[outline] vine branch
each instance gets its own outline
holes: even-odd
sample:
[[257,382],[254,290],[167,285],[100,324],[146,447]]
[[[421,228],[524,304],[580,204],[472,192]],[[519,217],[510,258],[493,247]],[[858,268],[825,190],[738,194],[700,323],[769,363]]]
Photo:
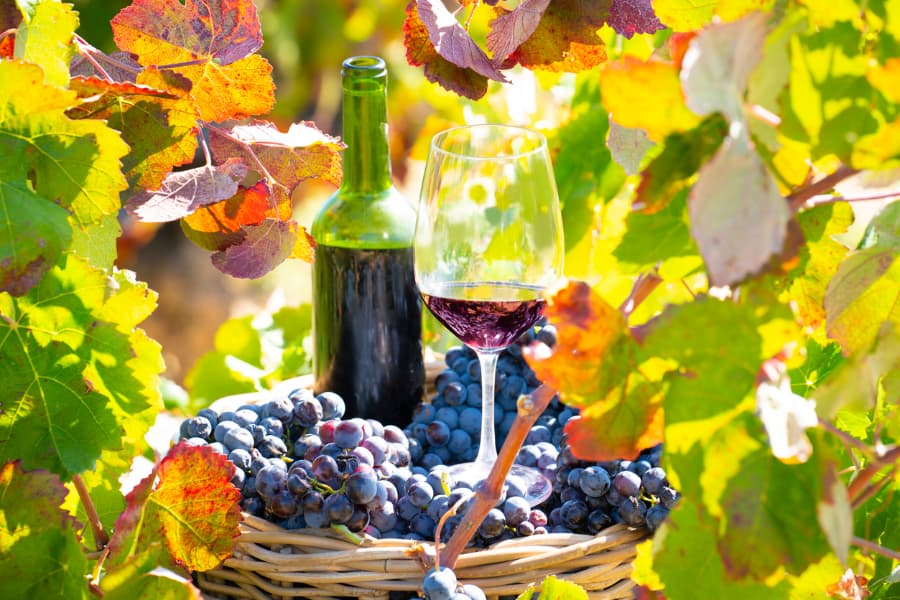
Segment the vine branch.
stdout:
[[891,449],[879,455],[860,471],[856,477],[851,481],[848,487],[848,493],[852,502],[864,494],[870,481],[886,466],[894,466],[900,459],[900,446],[893,446]]
[[109,543],[109,538],[96,510],[94,503],[80,474],[74,474],[72,480],[81,501],[85,509],[98,549],[104,548]]
[[832,203],[843,202],[849,202],[847,203],[874,201],[895,198],[900,198],[900,191],[892,191],[879,194],[875,194],[867,196],[848,197],[842,196],[827,196],[815,197],[809,200],[805,205],[809,207]]
[[636,280],[629,295],[620,306],[619,310],[627,319],[640,305],[658,286],[664,280],[654,271],[642,273]]
[[108,63],[134,74],[138,74],[143,70],[118,60],[104,53],[92,45],[76,33],[74,39],[80,53],[110,81],[115,81],[99,64],[96,59],[104,60]]
[[871,551],[882,555],[893,560],[900,560],[900,552],[886,548],[875,543],[860,537],[854,536],[851,541],[851,544],[863,549]]
[[842,165],[833,172],[819,180],[810,183],[796,190],[787,196],[787,201],[792,212],[797,212],[807,201],[816,196],[818,196],[834,188],[837,183],[859,172],[858,170],[846,165]]

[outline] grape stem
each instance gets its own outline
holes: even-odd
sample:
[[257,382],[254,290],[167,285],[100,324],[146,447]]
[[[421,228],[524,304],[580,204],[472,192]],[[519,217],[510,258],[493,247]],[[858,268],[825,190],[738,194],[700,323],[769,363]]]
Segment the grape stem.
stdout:
[[453,569],[459,556],[472,538],[486,515],[495,505],[501,494],[502,487],[528,432],[556,394],[556,390],[546,384],[542,384],[528,396],[520,397],[518,404],[518,413],[488,477],[479,485],[472,504],[441,555],[441,562],[446,566]]
[[859,473],[850,483],[848,487],[848,493],[852,502],[864,495],[870,481],[886,466],[892,466],[900,460],[900,446],[893,446],[888,450],[881,453],[865,467]]
[[659,285],[663,280],[655,270],[640,274],[635,282],[629,295],[619,308],[620,311],[627,319],[637,308]]
[[109,542],[109,538],[104,528],[88,490],[79,473],[72,476],[72,480],[86,513],[98,550],[103,549]]

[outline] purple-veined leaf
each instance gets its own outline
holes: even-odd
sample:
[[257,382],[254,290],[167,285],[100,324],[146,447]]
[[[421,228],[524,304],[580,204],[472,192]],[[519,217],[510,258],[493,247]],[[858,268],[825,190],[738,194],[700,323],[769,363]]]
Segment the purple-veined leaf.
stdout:
[[159,190],[153,191],[140,191],[128,201],[126,208],[141,221],[150,222],[170,222],[189,215],[199,208],[231,197],[237,192],[239,183],[246,177],[247,169],[241,159],[231,158],[219,166],[210,165],[171,173],[163,182]]
[[524,0],[511,11],[497,10],[498,15],[491,23],[491,29],[487,36],[486,43],[493,56],[494,65],[499,65],[525,41],[534,33],[544,12],[550,4],[550,0]]
[[448,10],[441,0],[417,0],[418,15],[428,32],[429,38],[437,53],[446,60],[462,68],[470,69],[487,78],[502,82],[508,82],[507,78],[501,73],[484,52],[457,21],[454,15]]
[[249,225],[241,228],[245,235],[241,241],[213,254],[211,258],[214,266],[223,272],[238,278],[257,278],[269,272],[293,254],[296,245],[299,228],[294,222],[268,218],[257,225]]

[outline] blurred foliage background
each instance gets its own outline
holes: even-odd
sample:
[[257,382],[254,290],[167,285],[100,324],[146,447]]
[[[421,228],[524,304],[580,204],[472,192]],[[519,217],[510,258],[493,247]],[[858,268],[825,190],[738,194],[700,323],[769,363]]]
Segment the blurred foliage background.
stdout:
[[[492,83],[486,96],[474,103],[427,81],[421,69],[407,65],[403,37],[406,0],[256,0],[265,40],[260,53],[273,64],[277,103],[272,113],[264,116],[284,129],[293,121],[312,120],[319,129],[335,136],[341,133],[340,63],[349,56],[370,54],[384,57],[389,67],[389,115],[394,177],[412,203],[416,200],[425,151],[432,134],[452,124],[491,121],[528,125],[546,133],[553,151],[567,237],[567,275],[599,284],[611,299],[628,296],[631,278],[604,279],[606,272],[625,272],[614,264],[613,250],[621,239],[629,206],[625,171],[612,160],[605,144],[609,124],[601,106],[596,71],[576,75],[510,71],[511,84]],[[144,324],[149,334],[163,345],[168,378],[198,392],[202,379],[208,380],[210,393],[224,390],[215,380],[224,367],[224,357],[250,348],[244,342],[225,341],[236,329],[222,326],[230,319],[244,319],[242,328],[249,332],[248,316],[274,313],[282,307],[297,307],[309,301],[310,265],[290,260],[265,277],[254,281],[235,280],[214,269],[207,253],[186,240],[177,223],[158,229],[153,225],[126,223],[120,246],[120,266],[132,269],[159,294],[159,308]],[[116,50],[109,22],[131,0],[73,0],[81,18],[80,35],[107,53]],[[626,40],[603,27],[609,58],[625,53],[646,57],[663,43],[665,33]],[[308,227],[321,202],[334,190],[328,186],[301,188],[294,198],[297,221]],[[429,330],[426,342],[439,351],[454,341],[438,326]],[[474,38],[484,33],[491,11],[479,11],[470,26]],[[231,370],[242,386],[252,388],[251,376]]]

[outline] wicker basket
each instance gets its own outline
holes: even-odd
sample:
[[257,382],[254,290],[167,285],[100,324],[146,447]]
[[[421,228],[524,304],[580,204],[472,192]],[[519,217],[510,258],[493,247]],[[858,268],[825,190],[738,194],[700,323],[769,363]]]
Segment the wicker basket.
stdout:
[[[430,543],[398,539],[376,539],[368,537],[360,547],[327,529],[290,531],[263,519],[245,513],[233,555],[217,569],[197,575],[199,586],[208,600],[247,598],[255,600],[309,598],[316,599],[341,598],[388,599],[390,592],[420,592],[426,566],[434,562],[434,545]],[[638,542],[647,537],[647,532],[615,525],[593,536],[577,534],[545,534],[502,541],[486,549],[468,550],[461,555],[454,570],[461,583],[474,583],[483,589],[489,598],[495,599],[502,595],[518,595],[530,585],[538,586],[545,576],[554,575],[581,585],[593,600],[613,600],[633,597],[634,584],[629,578]],[[285,393],[298,387],[312,387],[312,377],[306,376],[282,382],[269,393],[243,394],[220,399],[211,405],[216,411],[233,410],[242,404],[264,402],[273,394]],[[426,361],[426,398],[434,393],[434,379],[444,367],[443,360]]]
[[[250,598],[256,600],[310,598],[356,598],[387,599],[391,591],[420,591],[426,562],[433,560],[434,544],[395,539],[366,539],[360,547],[325,530],[288,531],[257,517],[246,515],[233,555],[219,569],[198,574],[198,584],[208,598]],[[544,534],[500,542],[487,549],[466,551],[458,559],[455,572],[461,583],[475,583],[491,598],[506,595],[518,595],[530,585],[539,585],[545,576],[554,575],[577,583],[587,590],[590,598],[600,600],[631,598],[634,585],[629,578],[637,544],[647,533],[615,525],[594,536],[574,534]]]

